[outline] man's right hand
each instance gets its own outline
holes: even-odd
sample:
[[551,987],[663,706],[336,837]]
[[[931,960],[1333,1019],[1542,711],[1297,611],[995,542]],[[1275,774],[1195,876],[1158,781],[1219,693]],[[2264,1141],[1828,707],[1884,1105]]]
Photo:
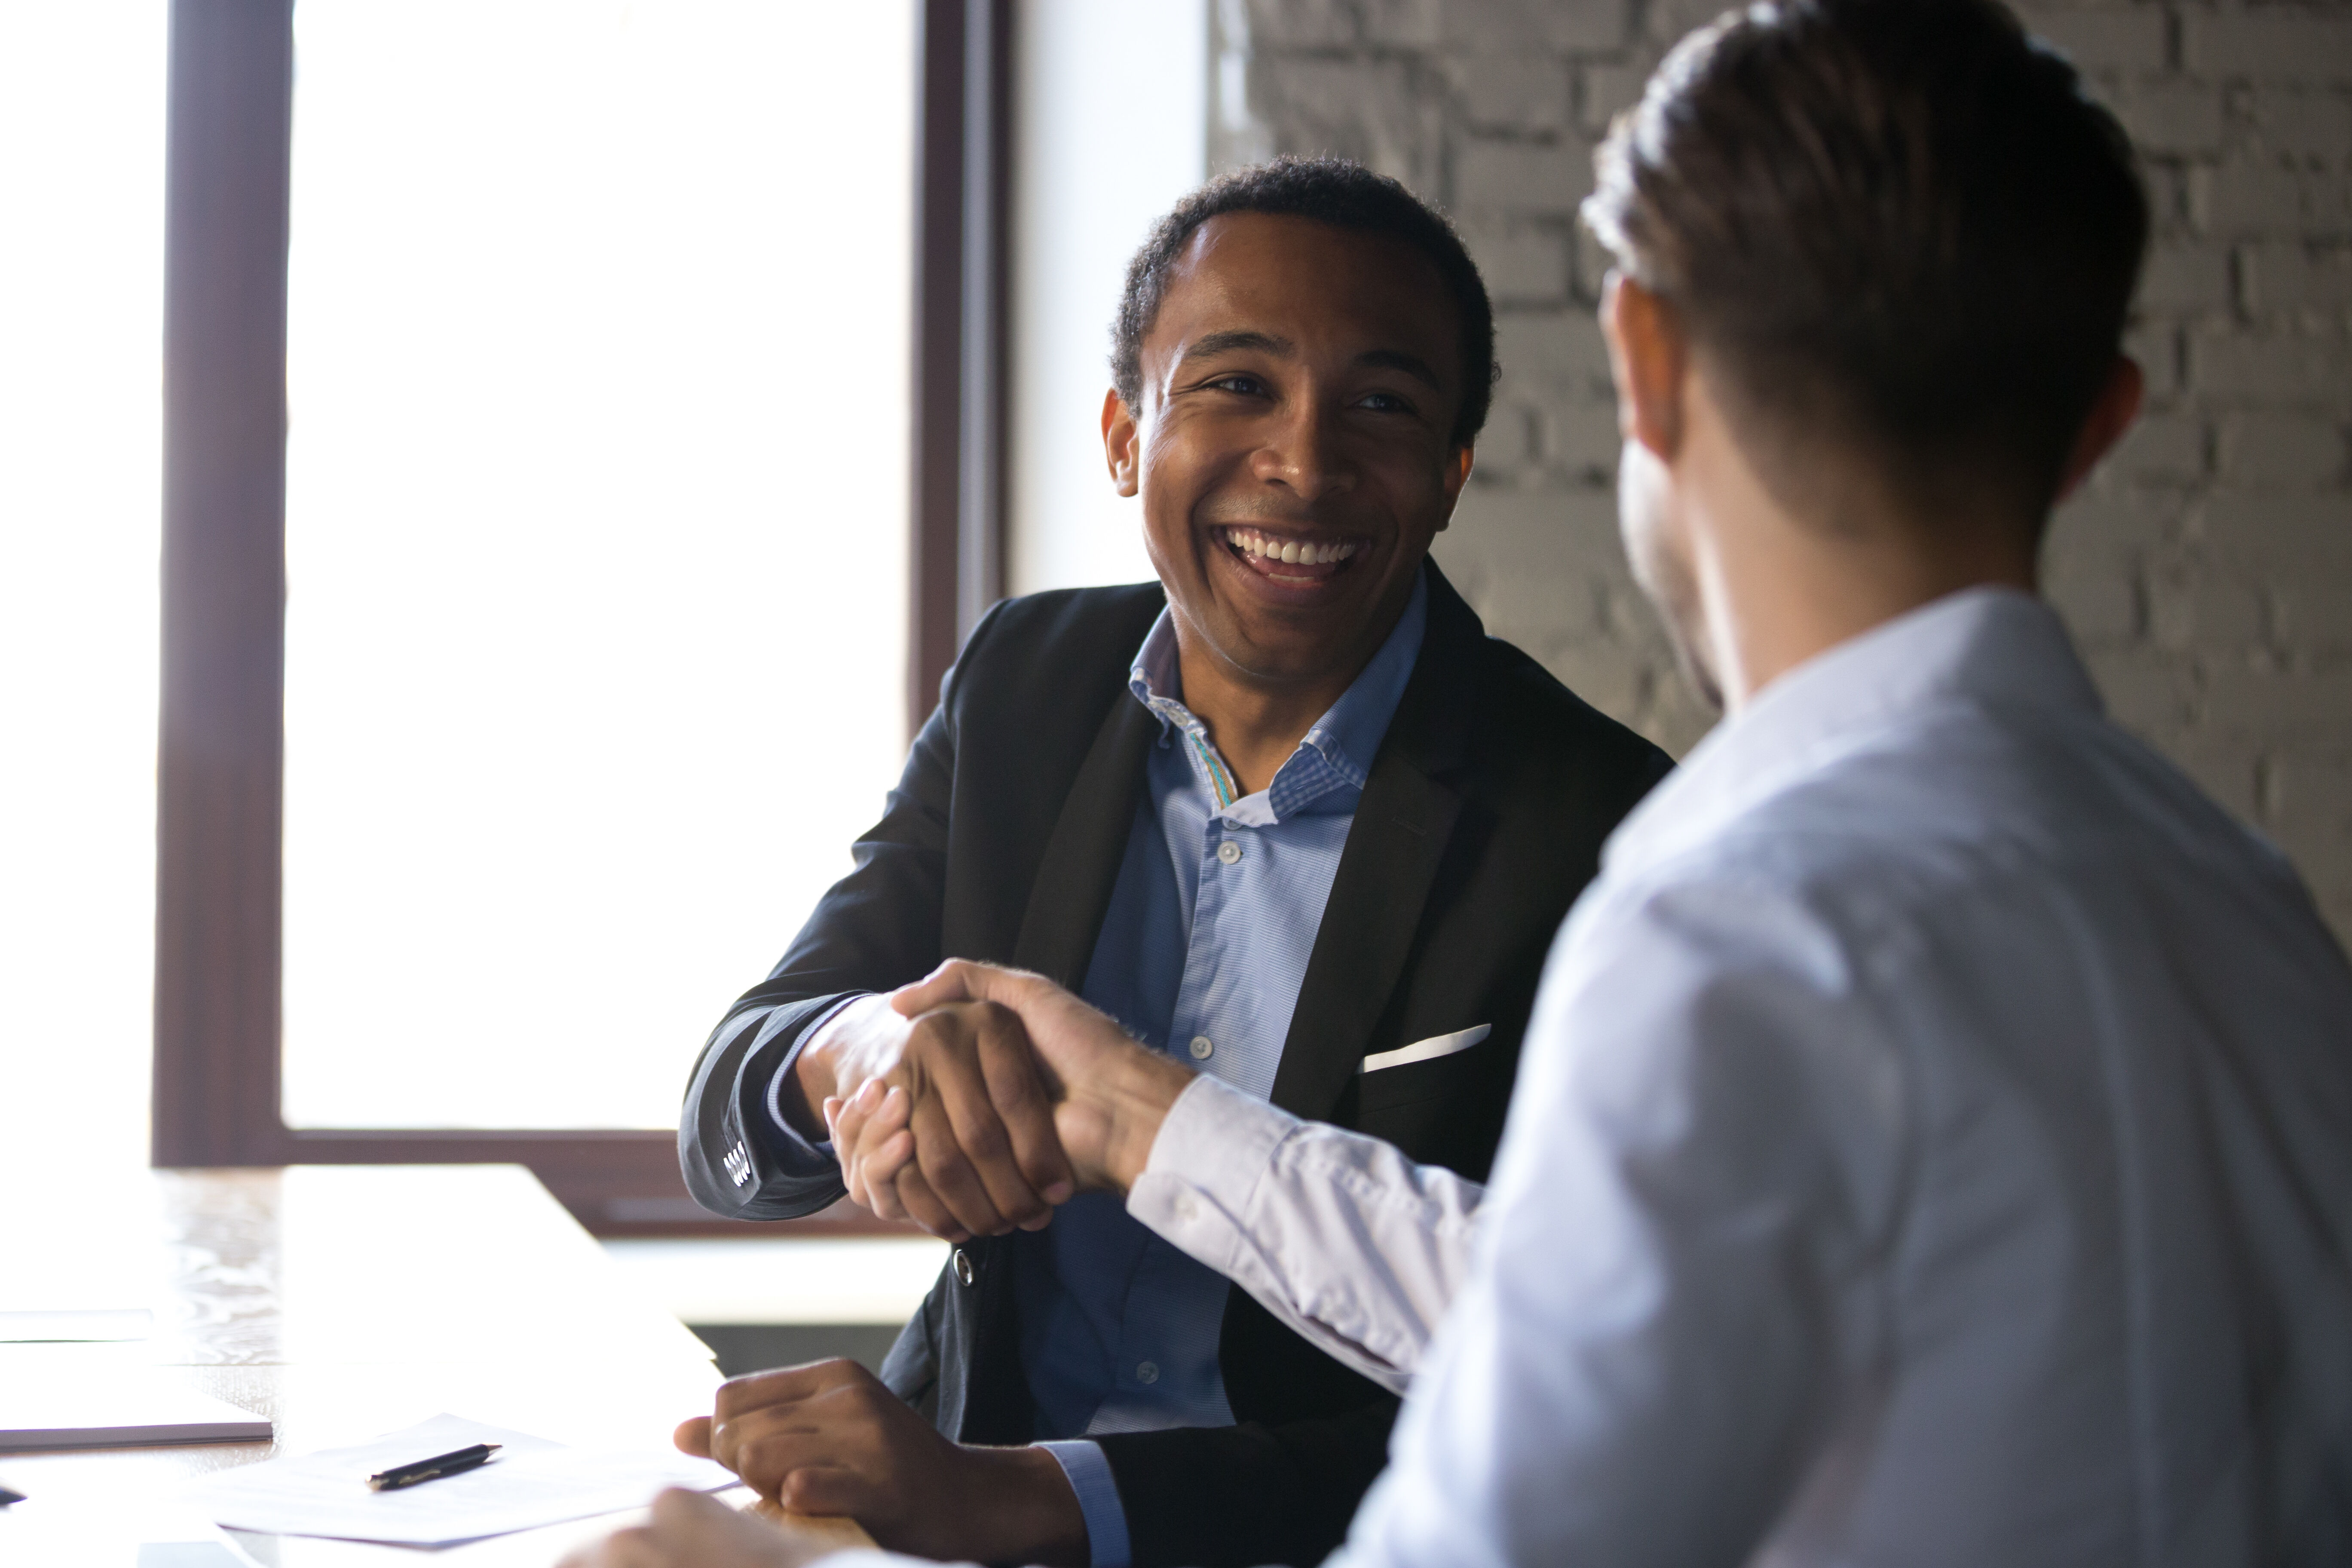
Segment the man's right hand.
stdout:
[[[1117,1022],[1042,975],[952,959],[922,982],[892,994],[889,1004],[903,1015],[921,1016],[935,1009],[961,1005],[998,1005],[1016,1015],[1046,1072],[1056,1134],[1079,1187],[1124,1193],[1143,1169],[1164,1115],[1196,1076],[1192,1069],[1136,1042]],[[902,1189],[925,1163],[927,1135],[921,1121],[878,1090],[830,1110],[845,1170],[860,1170],[868,1191],[885,1192],[896,1182]],[[903,1126],[909,1136],[891,1141]],[[910,1155],[915,1170],[902,1170]]]
[[1053,1206],[1075,1193],[1076,1180],[1055,1130],[1050,1092],[1020,1019],[1007,1008],[983,1001],[957,1000],[908,1016],[875,995],[850,1004],[803,1049],[793,1075],[804,1134],[807,1108],[850,1098],[873,1082],[903,1094],[919,1150],[912,1166],[883,1194],[865,1194],[868,1205],[886,1217],[906,1217],[950,1241],[1046,1225]]

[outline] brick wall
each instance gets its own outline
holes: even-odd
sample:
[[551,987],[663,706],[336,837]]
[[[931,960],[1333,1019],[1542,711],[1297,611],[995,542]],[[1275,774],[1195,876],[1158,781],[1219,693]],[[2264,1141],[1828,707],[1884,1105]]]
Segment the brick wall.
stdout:
[[[2132,342],[2151,393],[2143,423],[2053,527],[2048,588],[2083,644],[2114,710],[2292,854],[2341,932],[2352,937],[2352,500],[2346,440],[2352,404],[2352,6],[2216,4],[2034,4],[2028,25],[2068,52],[2118,111],[2144,151],[2158,229]],[[1533,652],[1588,699],[1681,752],[1710,721],[1676,678],[1664,638],[1627,574],[1613,528],[1615,430],[1604,353],[1591,314],[1602,264],[1574,222],[1597,140],[1670,43],[1717,11],[1713,0],[1220,0],[1213,14],[1211,163],[1219,168],[1280,152],[1338,152],[1360,158],[1444,204],[1463,226],[1496,300],[1504,377],[1473,484],[1436,555],[1495,631]]]

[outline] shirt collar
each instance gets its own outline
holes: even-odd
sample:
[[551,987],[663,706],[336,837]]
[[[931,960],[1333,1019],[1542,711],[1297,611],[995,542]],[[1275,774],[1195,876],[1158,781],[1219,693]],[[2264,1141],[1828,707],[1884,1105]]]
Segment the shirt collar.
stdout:
[[1603,852],[1603,867],[1620,875],[1639,870],[1705,838],[1735,816],[1869,733],[1883,731],[1908,715],[1950,701],[1988,708],[2036,708],[2093,718],[2104,710],[2098,694],[2055,613],[2039,598],[2007,588],[1976,587],[1947,595],[1819,653],[1770,682],[1740,714],[1719,724],[1616,830]]
[[[1361,790],[1418,658],[1428,619],[1426,571],[1417,575],[1404,611],[1376,653],[1331,708],[1311,727],[1268,791],[1274,797],[1274,816],[1282,816],[1324,791],[1301,798],[1285,800],[1293,766],[1308,749],[1345,784]],[[1164,608],[1149,632],[1130,668],[1129,688],[1135,698],[1161,721],[1163,743],[1176,729],[1205,738],[1205,726],[1182,704],[1181,671],[1171,612]]]

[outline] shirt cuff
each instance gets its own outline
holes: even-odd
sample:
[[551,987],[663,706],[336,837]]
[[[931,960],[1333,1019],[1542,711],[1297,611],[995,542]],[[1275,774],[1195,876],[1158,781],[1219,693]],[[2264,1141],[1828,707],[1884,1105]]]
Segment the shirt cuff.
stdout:
[[1130,1188],[1126,1207],[1131,1216],[1202,1263],[1232,1279],[1259,1184],[1272,1168],[1276,1151],[1304,1125],[1298,1119],[1203,1073],[1192,1081],[1168,1111],[1155,1138],[1144,1170]]
[[866,994],[857,994],[845,997],[805,1026],[771,1079],[764,1099],[769,1122],[767,1144],[783,1175],[803,1179],[833,1174],[839,1167],[831,1139],[813,1142],[794,1129],[782,1111],[782,1096],[786,1079],[795,1070],[800,1053],[842,1010]]
[[1050,1453],[1061,1466],[1076,1497],[1087,1531],[1091,1568],[1129,1568],[1130,1548],[1127,1522],[1113,1475],[1099,1443],[1086,1438],[1043,1442],[1035,1446]]

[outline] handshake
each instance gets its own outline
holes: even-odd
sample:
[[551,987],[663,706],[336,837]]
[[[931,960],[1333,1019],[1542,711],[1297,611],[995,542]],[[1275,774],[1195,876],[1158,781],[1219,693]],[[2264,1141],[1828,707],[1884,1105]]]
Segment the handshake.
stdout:
[[1046,1226],[1054,1207],[1086,1189],[1124,1193],[1143,1169],[1164,1114],[1194,1078],[1191,1069],[1135,1042],[1115,1021],[1039,975],[952,959],[919,984],[849,1004],[803,1049],[793,1080],[805,1123],[809,1106],[819,1106],[851,1199],[883,1218],[907,1219],[951,1242]]

